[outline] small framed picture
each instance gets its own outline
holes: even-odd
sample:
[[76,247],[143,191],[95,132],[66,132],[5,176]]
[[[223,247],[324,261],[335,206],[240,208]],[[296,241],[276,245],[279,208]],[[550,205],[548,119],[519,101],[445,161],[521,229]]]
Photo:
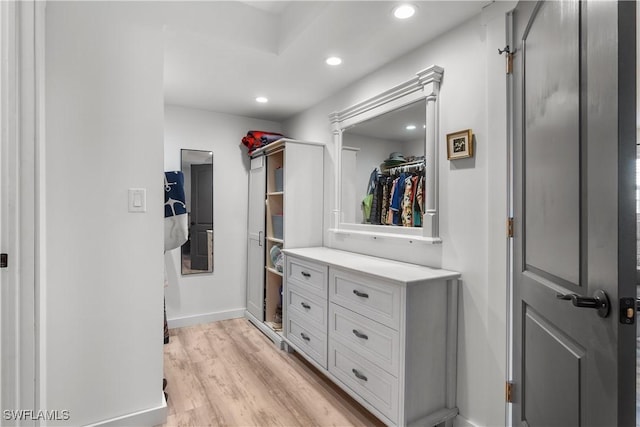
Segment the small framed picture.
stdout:
[[471,157],[473,156],[473,141],[471,128],[466,130],[460,131],[453,133],[447,134],[447,156],[448,160],[452,160]]

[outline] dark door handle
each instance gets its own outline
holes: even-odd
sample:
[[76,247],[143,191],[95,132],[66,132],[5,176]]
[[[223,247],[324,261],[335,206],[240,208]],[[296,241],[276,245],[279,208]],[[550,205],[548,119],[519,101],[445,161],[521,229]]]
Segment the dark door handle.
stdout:
[[358,369],[353,368],[352,371],[355,376],[359,379],[364,381],[368,381],[368,378],[357,370]]
[[301,274],[305,277],[307,278],[311,277],[311,274],[305,271],[302,271]]
[[356,296],[364,298],[368,298],[370,296],[366,293],[362,292],[355,289],[354,288],[353,292]]
[[311,307],[310,305],[304,302],[301,302],[301,306],[306,309],[310,309]]
[[570,300],[574,306],[584,308],[592,308],[598,310],[598,316],[605,318],[608,316],[610,309],[610,305],[609,298],[603,290],[599,290],[595,292],[593,297],[588,297],[575,294],[557,294],[556,297],[562,300]]
[[362,339],[367,340],[368,340],[368,336],[365,334],[361,332],[356,329],[353,329],[352,331],[355,336]]

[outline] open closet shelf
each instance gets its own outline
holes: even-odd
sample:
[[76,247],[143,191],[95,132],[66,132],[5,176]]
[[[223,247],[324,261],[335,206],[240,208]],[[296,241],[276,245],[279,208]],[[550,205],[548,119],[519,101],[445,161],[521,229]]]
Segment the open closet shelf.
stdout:
[[281,277],[283,277],[283,273],[278,271],[275,269],[271,267],[265,267],[267,270],[268,271]]

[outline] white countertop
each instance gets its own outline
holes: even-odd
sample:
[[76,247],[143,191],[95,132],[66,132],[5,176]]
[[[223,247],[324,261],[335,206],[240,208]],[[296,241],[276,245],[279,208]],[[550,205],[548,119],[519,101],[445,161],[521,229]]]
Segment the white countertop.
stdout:
[[323,247],[311,247],[307,248],[287,249],[281,250],[286,254],[313,261],[333,265],[341,268],[358,272],[363,272],[381,278],[409,284],[434,280],[459,278],[461,274],[453,271],[433,268],[376,257]]

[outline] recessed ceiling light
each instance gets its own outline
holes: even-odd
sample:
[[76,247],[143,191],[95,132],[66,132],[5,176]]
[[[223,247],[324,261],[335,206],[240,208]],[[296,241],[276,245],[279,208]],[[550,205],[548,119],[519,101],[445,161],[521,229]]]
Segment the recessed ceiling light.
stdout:
[[268,101],[269,100],[265,97],[260,96],[260,97],[255,98],[256,102],[261,103],[267,103]]
[[405,19],[409,18],[415,14],[415,7],[409,4],[403,4],[395,8],[393,12],[395,17],[399,19]]
[[342,59],[338,57],[333,56],[326,59],[326,64],[334,66],[339,65],[342,63]]
[[406,130],[415,130],[416,128],[416,126],[411,124],[406,126]]

